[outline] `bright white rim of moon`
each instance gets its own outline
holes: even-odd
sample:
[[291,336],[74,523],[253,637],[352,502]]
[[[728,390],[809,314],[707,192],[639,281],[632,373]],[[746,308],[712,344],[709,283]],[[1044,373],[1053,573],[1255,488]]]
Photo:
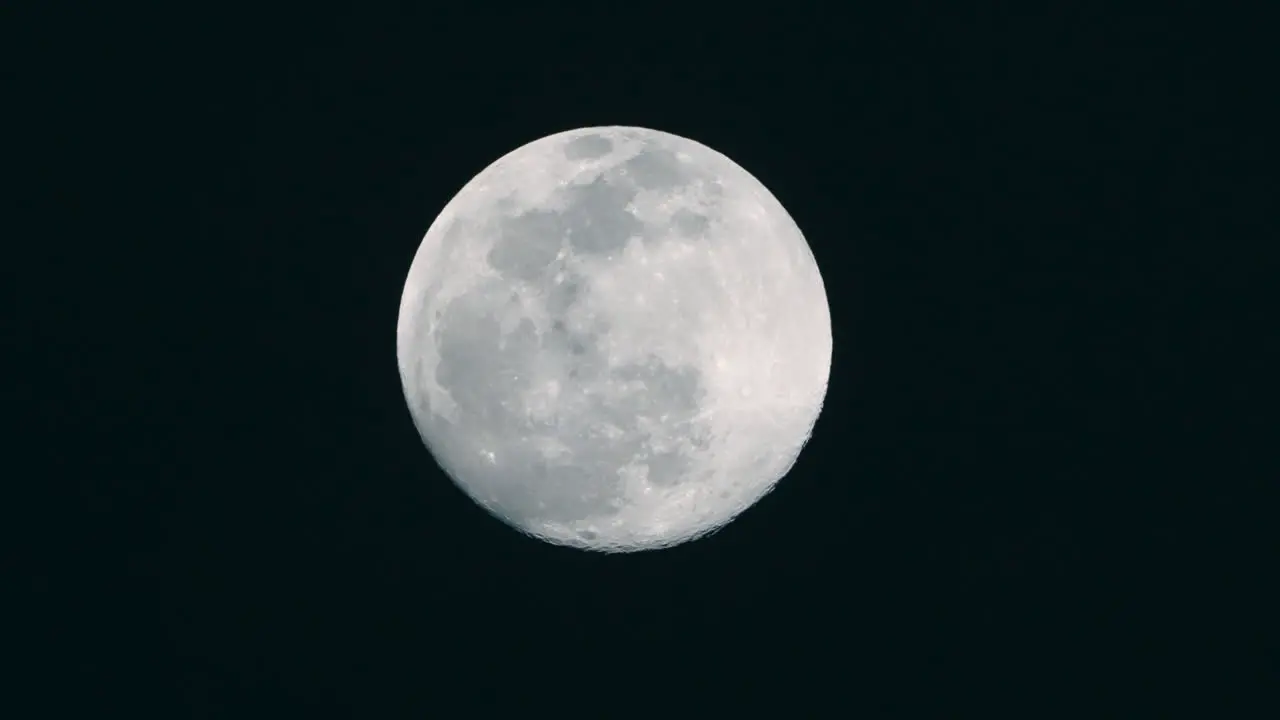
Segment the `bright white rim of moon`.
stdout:
[[751,174],[723,155],[690,139],[639,127],[591,127],[562,132],[530,142],[498,159],[463,187],[432,223],[413,260],[403,292],[397,329],[397,356],[407,402],[423,440],[443,469],[473,500],[513,527],[549,542],[602,551],[637,551],[677,544],[718,529],[769,492],[793,466],[820,413],[829,377],[832,348],[829,308],[817,263],[799,228],[776,198]]

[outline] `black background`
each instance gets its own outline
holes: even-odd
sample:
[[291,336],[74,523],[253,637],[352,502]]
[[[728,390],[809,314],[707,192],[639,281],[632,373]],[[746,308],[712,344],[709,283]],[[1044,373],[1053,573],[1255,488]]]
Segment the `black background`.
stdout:
[[[74,522],[37,533],[36,606],[56,619],[29,663],[56,678],[50,699],[164,708],[165,717],[470,717],[501,708],[612,717],[649,704],[681,717],[701,695],[727,713],[766,711],[753,700],[763,689],[790,695],[788,715],[815,701],[826,716],[961,717],[970,698],[1000,699],[1037,716],[1076,703],[1096,711],[1126,698],[1125,718],[1199,688],[1233,718],[1227,682],[1266,680],[1269,666],[1244,659],[1270,647],[1248,611],[1264,608],[1265,504],[1245,501],[1261,455],[1240,440],[1268,431],[1244,372],[1263,363],[1257,351],[1233,350],[1231,371],[1211,373],[1209,360],[1230,343],[1270,331],[1260,301],[1217,316],[1226,299],[1259,299],[1263,268],[1227,242],[1260,234],[1243,212],[1270,195],[1265,183],[1237,181],[1254,150],[1228,123],[1253,96],[1251,80],[1214,64],[1251,41],[1214,31],[1192,12],[1128,18],[1074,8],[1014,15],[897,6],[890,11],[678,9],[604,4],[592,10],[421,5],[381,14],[364,10],[96,12],[27,39],[62,48],[17,66],[45,147],[29,177],[63,187],[45,220],[88,220],[95,231],[51,240],[42,256],[61,284],[33,284],[35,346],[57,379],[32,394],[41,408],[33,425],[63,439],[33,448],[73,493]],[[501,154],[546,134],[596,123],[648,126],[692,138],[733,157],[775,193],[806,234],[826,280],[836,341],[829,393],[812,441],[780,488],[718,534],[675,549],[629,556],[599,556],[528,540],[485,514],[444,478],[417,436],[403,400],[395,357],[395,318],[407,268],[428,225],[461,185]]]

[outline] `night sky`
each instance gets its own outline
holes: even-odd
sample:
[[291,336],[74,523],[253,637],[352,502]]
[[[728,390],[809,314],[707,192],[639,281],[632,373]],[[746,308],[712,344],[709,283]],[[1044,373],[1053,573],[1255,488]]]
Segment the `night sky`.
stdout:
[[[1035,718],[1069,700],[1097,710],[1111,697],[1169,700],[1188,643],[1235,658],[1228,608],[1257,601],[1258,570],[1237,547],[1258,547],[1262,514],[1224,480],[1250,471],[1253,455],[1207,449],[1246,389],[1205,384],[1206,358],[1235,333],[1201,311],[1227,292],[1254,292],[1263,275],[1251,262],[1213,250],[1251,229],[1234,209],[1262,197],[1259,186],[1232,186],[1226,169],[1248,157],[1218,125],[1234,86],[1208,69],[1215,47],[1187,17],[1104,18],[1075,8],[1016,17],[963,11],[780,10],[741,19],[602,3],[594,12],[439,8],[420,2],[414,10],[199,15],[186,7],[123,19],[103,10],[77,24],[75,49],[29,89],[72,103],[52,126],[64,139],[50,163],[80,166],[100,224],[80,257],[111,289],[90,303],[49,305],[82,330],[45,340],[51,364],[77,396],[38,415],[47,427],[92,438],[57,456],[89,518],[50,550],[67,573],[43,578],[38,602],[61,613],[59,641],[43,646],[50,664],[99,708],[155,703],[169,717],[485,717],[501,709],[614,718],[650,703],[679,718],[687,698],[719,699],[720,713],[765,712],[755,695],[780,691],[797,717],[964,717],[974,698],[1002,698]],[[486,514],[446,478],[418,437],[403,398],[395,355],[395,326],[405,274],[427,227],[461,186],[500,155],[548,133],[602,123],[650,127],[694,139],[736,160],[775,193],[806,235],[824,276],[833,320],[834,354],[827,402],[808,447],[775,491],[717,534],[670,550],[615,557],[559,548],[523,536]],[[1258,308],[1235,320],[1268,328]],[[70,132],[84,117],[98,118],[87,135]],[[1251,414],[1241,434],[1264,428]]]

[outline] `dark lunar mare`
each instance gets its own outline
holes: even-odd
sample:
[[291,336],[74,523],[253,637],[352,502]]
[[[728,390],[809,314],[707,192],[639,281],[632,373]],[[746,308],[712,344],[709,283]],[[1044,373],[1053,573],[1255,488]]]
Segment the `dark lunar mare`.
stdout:
[[[639,428],[638,417],[669,427],[682,427],[683,438],[698,448],[708,440],[687,421],[697,413],[705,393],[699,371],[690,367],[668,367],[656,358],[609,371],[599,340],[608,325],[573,331],[567,318],[589,290],[589,279],[570,271],[558,257],[562,250],[604,258],[616,257],[630,238],[645,235],[645,226],[626,209],[640,188],[676,187],[693,178],[674,154],[658,147],[636,156],[605,178],[566,188],[557,203],[560,212],[535,209],[498,221],[496,239],[487,259],[500,278],[483,284],[449,304],[438,319],[440,360],[435,377],[458,407],[454,423],[432,414],[428,438],[438,438],[432,448],[448,471],[483,502],[495,497],[495,511],[516,523],[569,522],[613,514],[622,490],[618,469],[633,463],[647,464],[651,483],[670,486],[687,477],[690,459],[676,450],[649,451],[650,439]],[[537,355],[559,370],[561,412],[548,421],[530,418],[519,399],[534,386],[529,374]],[[518,299],[515,288],[529,289],[543,297],[551,320],[550,329],[541,335],[527,318],[504,337],[497,318],[515,310],[504,306]],[[569,143],[565,154],[606,153],[609,148],[587,136]],[[538,436],[553,437],[569,449],[564,456],[548,458],[535,441]],[[674,220],[678,232],[696,233],[705,218],[691,213]],[[606,390],[610,383],[637,382],[638,392],[617,393]],[[607,424],[622,430],[619,438],[606,438],[602,431]],[[488,449],[496,454],[492,462],[482,453]]]
[[[433,448],[448,471],[484,500],[492,493],[499,513],[517,522],[551,521],[568,522],[613,514],[621,491],[620,467],[639,462],[649,467],[649,480],[656,485],[673,485],[687,476],[690,459],[676,451],[649,452],[650,439],[639,428],[637,418],[647,417],[656,422],[677,423],[695,416],[704,396],[700,373],[689,367],[668,367],[655,358],[610,370],[599,348],[598,335],[570,333],[562,322],[540,336],[526,319],[504,338],[493,311],[504,295],[499,287],[490,287],[488,294],[474,293],[452,302],[442,318],[437,382],[450,393],[457,406],[456,423],[433,416],[429,436],[442,439]],[[520,403],[520,395],[532,388],[534,380],[527,373],[535,355],[543,355],[562,368],[564,407],[579,408],[544,421],[529,418]],[[553,437],[569,449],[563,457],[546,458],[534,441],[537,436]],[[642,390],[621,395],[602,390],[603,382],[642,382]],[[605,423],[620,429],[621,437],[607,438],[600,432]],[[686,438],[698,446],[707,440],[690,426]],[[498,455],[492,464],[481,453],[491,449]]]
[[606,156],[613,150],[614,144],[610,139],[598,134],[586,134],[573,139],[566,143],[564,149],[564,154],[567,159],[574,160],[586,160],[595,159]]

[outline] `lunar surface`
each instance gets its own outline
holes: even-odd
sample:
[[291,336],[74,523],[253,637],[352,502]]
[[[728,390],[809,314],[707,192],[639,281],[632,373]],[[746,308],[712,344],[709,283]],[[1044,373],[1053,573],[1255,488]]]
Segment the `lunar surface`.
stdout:
[[431,225],[410,267],[396,328],[398,359],[407,404],[425,444],[447,474],[476,502],[513,527],[552,543],[615,553],[672,546],[718,529],[769,492],[793,465],[813,428],[826,394],[832,349],[828,304],[818,266],[799,228],[774,196],[747,171],[709,147],[671,134],[634,127],[595,127],[564,132],[531,142],[499,159],[464,186]]

